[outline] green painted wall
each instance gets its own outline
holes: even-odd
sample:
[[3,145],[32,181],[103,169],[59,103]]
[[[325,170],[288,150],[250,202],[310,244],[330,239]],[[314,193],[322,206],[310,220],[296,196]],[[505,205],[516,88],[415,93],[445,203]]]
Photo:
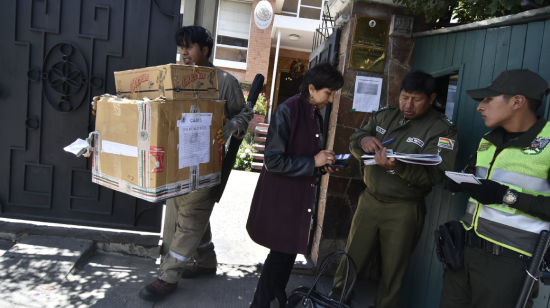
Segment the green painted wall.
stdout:
[[[418,38],[415,43],[413,69],[434,73],[454,67],[460,68],[458,86],[453,121],[457,127],[459,149],[456,170],[461,170],[467,163],[471,154],[475,152],[480,139],[488,131],[476,109],[478,103],[466,95],[465,90],[488,86],[503,70],[525,68],[538,73],[550,82],[550,20],[520,25],[430,36]],[[414,253],[408,273],[402,289],[401,300],[402,308],[425,308],[439,307],[443,271],[442,266],[436,258],[433,232],[439,225],[451,220],[459,220],[464,212],[467,199],[464,194],[457,194],[453,196],[438,185],[426,199],[427,213],[422,237]],[[536,301],[534,308],[550,308],[549,299],[550,288],[541,285],[539,297]],[[548,119],[550,111],[548,100],[539,111]]]

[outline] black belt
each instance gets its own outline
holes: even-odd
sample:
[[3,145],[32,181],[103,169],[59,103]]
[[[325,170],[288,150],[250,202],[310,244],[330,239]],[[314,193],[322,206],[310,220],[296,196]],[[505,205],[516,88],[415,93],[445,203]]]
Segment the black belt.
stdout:
[[494,255],[503,256],[520,260],[528,260],[531,258],[526,255],[520,253],[501,246],[486,240],[478,236],[475,232],[470,230],[466,232],[465,241],[466,245],[483,249],[487,253],[491,253]]

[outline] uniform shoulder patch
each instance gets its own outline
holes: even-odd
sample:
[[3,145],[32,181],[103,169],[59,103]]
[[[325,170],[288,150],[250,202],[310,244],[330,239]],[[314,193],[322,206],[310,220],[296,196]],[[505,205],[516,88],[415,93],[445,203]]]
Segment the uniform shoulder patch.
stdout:
[[440,137],[438,143],[438,147],[447,149],[452,150],[454,149],[455,142],[456,141],[448,138]]
[[442,114],[438,117],[444,122],[448,125],[450,126],[454,126],[453,122],[447,117],[443,114]]
[[377,111],[373,113],[375,113],[384,111],[388,110],[392,110],[396,109],[396,107],[390,106],[386,106],[381,108]]
[[535,139],[528,147],[521,149],[522,154],[532,155],[536,155],[540,153],[544,149],[545,149],[550,142],[550,138],[547,138],[540,136],[536,138]]
[[492,143],[488,142],[481,142],[478,147],[477,152],[483,152],[488,150],[492,145]]

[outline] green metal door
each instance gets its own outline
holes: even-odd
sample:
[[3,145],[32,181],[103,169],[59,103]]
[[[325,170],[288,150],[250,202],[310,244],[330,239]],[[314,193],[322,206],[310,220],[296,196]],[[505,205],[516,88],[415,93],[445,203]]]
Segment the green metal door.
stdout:
[[[415,44],[413,69],[439,74],[443,72],[451,73],[457,70],[459,75],[453,120],[458,130],[458,139],[459,149],[456,170],[462,169],[476,149],[480,139],[488,130],[476,109],[478,103],[466,95],[465,90],[488,86],[503,70],[523,68],[536,72],[550,82],[550,20],[505,27],[476,30],[423,37],[417,38]],[[401,307],[406,308],[425,308],[439,307],[443,270],[435,254],[433,232],[439,225],[451,220],[459,220],[464,213],[467,197],[463,194],[452,194],[442,189],[442,185],[437,185],[426,199],[427,212],[422,236],[414,254],[401,294]],[[550,288],[542,285],[533,308],[550,308],[549,299]],[[539,112],[548,119],[550,114],[548,99]]]

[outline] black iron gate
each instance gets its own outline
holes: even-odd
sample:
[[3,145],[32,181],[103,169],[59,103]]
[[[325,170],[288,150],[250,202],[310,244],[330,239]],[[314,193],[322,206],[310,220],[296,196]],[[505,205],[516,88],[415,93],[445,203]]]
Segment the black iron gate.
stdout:
[[176,46],[173,38],[179,22],[180,0],[11,0],[2,2],[0,13],[0,109],[0,216],[14,218],[156,232],[160,231],[162,207],[99,186],[91,182],[91,160],[65,152],[63,148],[78,138],[84,138],[94,129],[95,117],[91,114],[90,103],[92,97],[105,93],[115,93],[114,71],[125,70],[176,62]]

